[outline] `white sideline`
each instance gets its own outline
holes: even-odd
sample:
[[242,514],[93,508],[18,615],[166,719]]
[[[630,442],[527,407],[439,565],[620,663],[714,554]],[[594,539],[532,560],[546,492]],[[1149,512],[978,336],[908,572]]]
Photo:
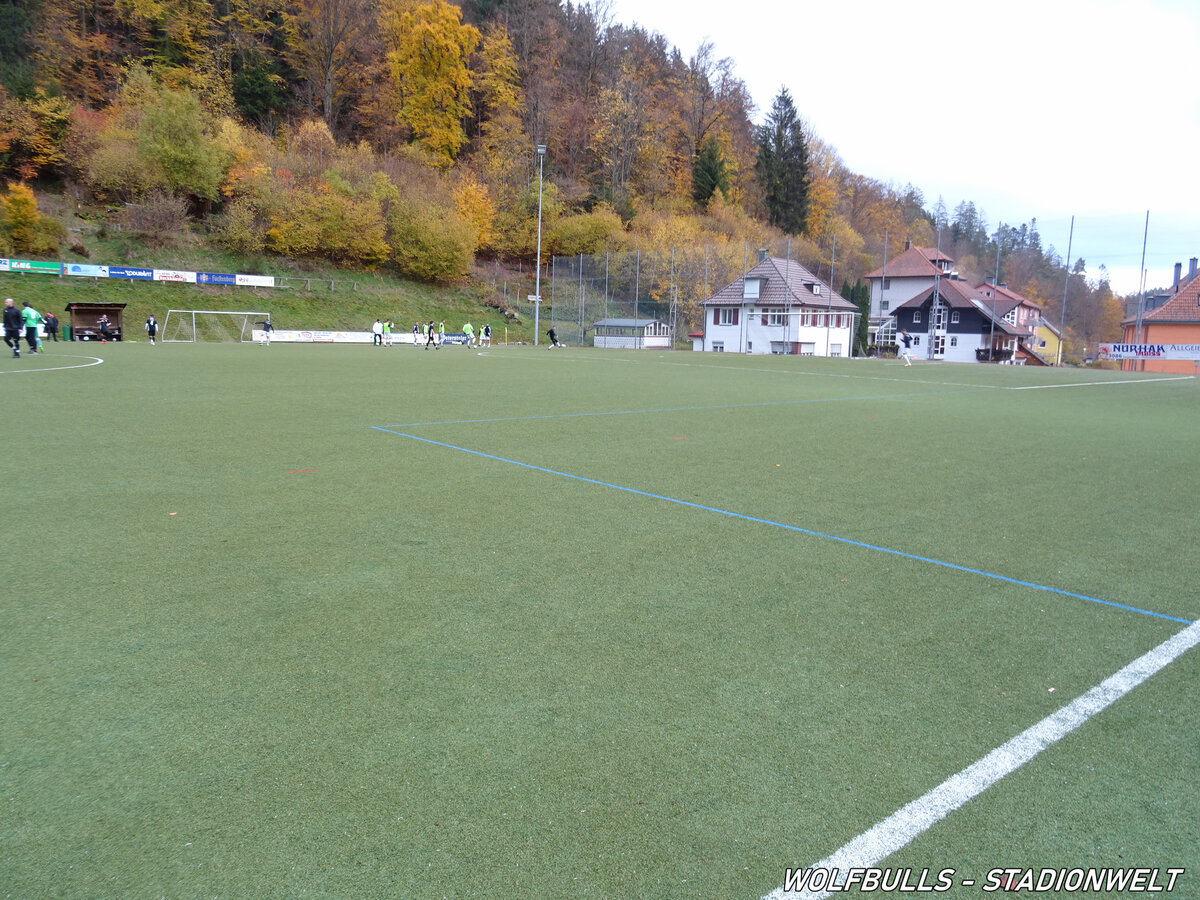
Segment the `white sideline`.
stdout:
[[[908,844],[939,821],[1027,762],[1182,655],[1200,642],[1200,624],[1198,620],[1128,665],[1066,706],[1037,723],[924,795],[903,807],[813,866],[830,870],[873,867]],[[822,900],[833,895],[831,891],[809,892],[784,891],[782,886],[765,896],[764,900]]]

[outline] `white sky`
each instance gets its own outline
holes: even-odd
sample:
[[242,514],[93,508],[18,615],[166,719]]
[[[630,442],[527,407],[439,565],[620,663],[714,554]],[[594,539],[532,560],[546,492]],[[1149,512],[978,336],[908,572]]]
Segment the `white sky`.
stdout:
[[998,222],[1017,225],[1036,218],[1043,243],[1066,255],[1071,215],[1076,217],[1071,259],[1085,258],[1091,276],[1106,264],[1117,293],[1137,292],[1146,214],[1150,212],[1146,264],[1148,287],[1169,285],[1174,264],[1200,255],[1200,8],[1198,0],[1010,0],[1006,4],[965,3],[960,0],[816,0],[812,3],[698,0],[612,0],[614,20],[659,32],[688,59],[705,39],[713,42],[716,58],[730,57],[764,117],[781,86],[786,86],[811,129],[838,152],[850,169],[867,177],[919,187],[930,209],[941,195],[951,213],[960,200],[974,201],[993,232]]

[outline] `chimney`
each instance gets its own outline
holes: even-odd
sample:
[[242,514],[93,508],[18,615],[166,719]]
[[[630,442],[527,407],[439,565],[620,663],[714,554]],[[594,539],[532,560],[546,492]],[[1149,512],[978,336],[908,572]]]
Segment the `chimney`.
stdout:
[[1173,287],[1178,287],[1180,280],[1182,267],[1182,263],[1176,262],[1174,268]]
[[760,263],[766,261],[768,254],[768,250],[765,248],[760,248],[758,251],[759,261]]
[[1200,258],[1196,257],[1192,257],[1189,262],[1189,280],[1195,277],[1197,273],[1198,262],[1200,262]]
[[905,246],[905,251],[911,249],[912,245],[911,239],[906,239]]

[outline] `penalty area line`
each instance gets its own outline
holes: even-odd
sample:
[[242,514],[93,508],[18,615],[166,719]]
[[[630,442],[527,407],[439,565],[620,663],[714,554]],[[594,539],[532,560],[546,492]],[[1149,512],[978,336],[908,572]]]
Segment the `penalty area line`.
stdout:
[[[1196,621],[1064,707],[1048,716],[922,796],[903,807],[810,868],[845,871],[852,868],[871,868],[903,848],[928,829],[1057,742],[1200,643],[1200,621]],[[832,895],[832,891],[787,890],[785,885],[766,895],[764,900],[824,900]]]
[[387,427],[375,425],[372,429],[436,446],[553,475],[716,514],[736,519],[779,528],[847,545],[875,551],[956,571],[980,576],[1010,584],[1082,600],[1093,603],[1190,625],[1190,620],[1154,611],[1122,604],[961,565],[792,525],[611,483],[503,457],[400,431]]

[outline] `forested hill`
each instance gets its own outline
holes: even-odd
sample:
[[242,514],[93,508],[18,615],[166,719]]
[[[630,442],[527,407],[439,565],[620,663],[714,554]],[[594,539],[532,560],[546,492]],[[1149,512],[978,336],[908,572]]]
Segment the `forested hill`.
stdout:
[[[235,252],[319,259],[354,268],[388,267],[421,280],[449,281],[468,273],[477,258],[532,261],[536,253],[539,162],[543,176],[543,256],[722,243],[763,245],[791,236],[794,255],[816,272],[826,271],[836,241],[837,281],[856,279],[910,241],[920,246],[940,245],[967,278],[990,276],[999,244],[1001,280],[1044,306],[1057,323],[1068,263],[1040,243],[1035,223],[990,232],[982,211],[965,201],[951,210],[908,185],[887,184],[849,170],[784,89],[759,124],[735,60],[717,58],[709,44],[686,56],[662,36],[614,21],[604,1],[581,6],[549,0],[476,0],[461,6],[430,0],[10,0],[0,3],[0,173],[13,184],[66,188],[78,202],[127,205],[162,234],[185,212],[203,221],[213,239]],[[1111,331],[1121,314],[1105,283],[1088,284],[1079,266],[1068,308],[1068,331],[1091,341]],[[13,225],[10,213],[0,239],[7,254],[56,250],[53,226]]]

